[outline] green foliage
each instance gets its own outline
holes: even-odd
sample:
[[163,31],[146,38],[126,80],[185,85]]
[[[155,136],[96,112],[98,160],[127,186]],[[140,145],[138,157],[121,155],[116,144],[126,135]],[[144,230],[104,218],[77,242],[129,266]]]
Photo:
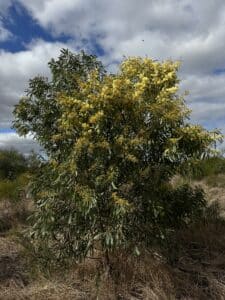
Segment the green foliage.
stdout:
[[201,178],[213,175],[224,174],[225,174],[225,158],[223,157],[213,157],[203,161],[199,162],[197,167],[199,170],[199,174],[198,178]]
[[66,49],[62,49],[60,57],[56,60],[52,59],[49,63],[49,66],[52,76],[51,80],[42,76],[37,76],[30,80],[28,89],[25,97],[21,99],[19,105],[15,105],[15,117],[14,126],[17,130],[19,134],[24,135],[31,132],[44,148],[47,154],[51,155],[53,148],[55,152],[60,151],[61,146],[50,138],[59,133],[58,120],[61,116],[63,112],[56,100],[57,96],[62,92],[69,96],[71,95],[80,88],[78,81],[81,78],[86,80],[91,70],[98,69],[101,77],[103,76],[105,71],[101,63],[97,61],[96,56],[88,55],[83,52],[77,55],[74,55]]
[[117,74],[107,74],[95,57],[83,53],[75,55],[64,49],[58,60],[50,62],[51,81],[38,77],[31,80],[27,94],[15,108],[15,119],[14,126],[21,135],[31,132],[47,152],[49,160],[43,163],[36,176],[33,185],[33,195],[37,208],[34,215],[33,227],[31,233],[34,243],[40,246],[48,245],[52,257],[62,260],[73,257],[81,260],[96,249],[106,252],[119,248],[133,247],[137,251],[137,245],[148,245],[156,238],[163,238],[167,231],[188,222],[200,212],[205,203],[202,191],[194,190],[187,186],[174,189],[169,185],[169,181],[183,163],[191,158],[199,159],[211,153],[211,147],[220,136],[219,131],[209,132],[198,125],[188,124],[189,111],[185,106],[183,98],[177,94],[179,80],[177,76],[178,64],[170,61],[159,63],[150,59],[132,58],[125,60],[121,65]]
[[26,158],[21,154],[17,151],[13,149],[9,149],[11,150],[0,150],[0,179],[7,180],[12,180],[23,173],[28,170]]
[[180,173],[184,176],[189,176],[191,179],[200,180],[207,177],[212,177],[221,174],[225,174],[225,158],[220,156],[212,156],[214,157],[209,157],[205,159],[201,160],[192,161],[185,164],[180,168]]
[[30,176],[30,174],[34,173],[38,166],[39,162],[37,155],[33,153],[33,154],[27,157],[17,151],[18,150],[11,149],[7,150],[0,150],[0,200],[9,200],[15,203],[24,197],[26,192]]
[[42,156],[41,155],[36,153],[32,151],[31,152],[28,157],[27,155],[26,161],[27,163],[27,168],[30,175],[35,174],[41,164],[42,160]]
[[5,179],[0,181],[0,202],[1,200],[1,199],[8,200],[9,200],[16,203],[17,202],[24,197],[29,180],[29,175],[25,173],[17,177],[16,179],[12,180]]

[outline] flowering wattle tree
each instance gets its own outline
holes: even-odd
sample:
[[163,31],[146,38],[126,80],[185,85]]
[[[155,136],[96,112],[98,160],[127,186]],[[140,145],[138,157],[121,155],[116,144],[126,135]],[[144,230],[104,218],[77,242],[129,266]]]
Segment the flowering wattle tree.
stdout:
[[20,134],[32,133],[46,151],[49,159],[39,171],[34,181],[33,194],[36,205],[33,227],[31,231],[35,243],[40,240],[44,244],[60,259],[68,257],[83,258],[96,247],[106,252],[119,247],[131,247],[136,250],[139,245],[148,246],[153,239],[163,236],[167,230],[191,220],[200,210],[204,203],[204,199],[200,190],[185,186],[174,190],[170,184],[170,180],[182,163],[194,157],[198,159],[210,153],[212,144],[220,137],[219,132],[210,132],[197,125],[191,125],[188,121],[190,111],[186,108],[183,98],[177,94],[179,81],[177,77],[178,63],[170,61],[156,62],[148,58],[128,58],[122,62],[117,74],[107,74],[101,64],[94,56],[89,56],[83,53],[76,55],[64,50],[58,60],[51,62],[52,81],[38,77],[32,80],[26,97],[16,106],[14,126]]

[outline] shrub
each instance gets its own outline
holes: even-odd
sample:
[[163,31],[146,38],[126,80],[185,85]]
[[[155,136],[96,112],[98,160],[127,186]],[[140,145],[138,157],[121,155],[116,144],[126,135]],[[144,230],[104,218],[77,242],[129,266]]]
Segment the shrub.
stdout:
[[14,180],[4,180],[0,181],[0,199],[9,200],[16,203],[17,202],[22,198],[24,198],[29,180],[29,175],[24,173]]
[[204,159],[200,160],[195,160],[191,162],[185,163],[180,169],[180,173],[184,176],[188,176],[193,179],[199,180],[204,178],[206,177],[213,176],[225,173],[225,158],[223,157],[218,156],[214,156],[212,157],[208,157]]
[[167,230],[183,224],[204,205],[203,194],[186,186],[176,190],[169,185],[169,181],[183,162],[193,158],[198,159],[210,153],[211,146],[220,137],[219,132],[209,132],[198,125],[192,125],[187,122],[189,114],[182,97],[177,94],[179,81],[177,77],[178,64],[171,61],[160,63],[147,58],[130,58],[121,63],[118,74],[107,74],[95,57],[84,54],[74,55],[64,49],[58,61],[51,61],[50,66],[52,77],[51,81],[39,77],[32,80],[26,96],[15,108],[15,127],[20,134],[32,133],[45,149],[49,159],[40,169],[33,186],[33,195],[37,207],[34,217],[34,223],[31,233],[35,243],[39,241],[41,245],[47,244],[54,257],[61,259],[74,257],[79,260],[94,252],[96,247],[106,254],[113,249],[131,247],[138,253],[138,244],[148,245],[156,238],[163,237]]
[[28,170],[26,159],[23,155],[16,150],[12,149],[9,150],[0,150],[0,179],[7,180],[12,180],[16,178],[18,176]]

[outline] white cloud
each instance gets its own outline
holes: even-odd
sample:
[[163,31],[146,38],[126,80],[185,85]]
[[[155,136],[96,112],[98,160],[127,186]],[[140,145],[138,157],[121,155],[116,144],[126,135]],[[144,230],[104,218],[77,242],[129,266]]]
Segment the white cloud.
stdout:
[[10,132],[8,133],[0,133],[0,149],[7,149],[12,148],[16,149],[21,152],[25,154],[29,154],[31,150],[38,151],[40,151],[40,147],[37,144],[32,138],[33,137],[29,136],[25,138],[19,137],[16,133]]
[[196,102],[212,103],[216,104],[225,103],[225,73],[221,73],[223,74],[216,75],[214,74],[198,76],[199,75],[192,75],[184,76],[182,81],[181,82],[181,88],[184,90],[188,90],[190,91],[190,95],[188,96],[189,102],[197,103]]
[[12,1],[11,0],[7,0],[3,1],[0,1],[0,42],[6,41],[7,40],[13,37],[10,31],[6,29],[3,23],[3,15],[4,17],[7,13],[7,11],[10,6]]
[[90,41],[90,46],[93,39],[102,46],[111,60],[119,59],[124,55],[149,55],[159,59],[172,58],[184,60],[184,70],[187,72],[196,72],[200,73],[210,71],[215,68],[225,64],[225,52],[223,52],[225,36],[225,4],[224,0],[201,0],[197,1],[189,0],[159,0],[155,1],[143,0],[117,0],[111,1],[101,0],[97,1],[89,0],[84,1],[78,0],[65,0],[62,5],[61,0],[35,1],[19,0],[32,14],[35,19],[44,27],[59,35],[63,33],[72,35],[79,43],[83,38]]
[[12,4],[12,0],[2,0],[4,1],[0,1],[0,14],[2,14],[6,13],[6,12],[11,4]]
[[191,116],[193,121],[202,124],[207,127],[212,129],[215,127],[224,128],[225,112],[225,73],[218,75],[212,75],[214,74],[206,75],[184,75],[181,84],[181,91],[189,91],[189,94],[186,98],[187,104],[192,110],[192,114]]
[[4,27],[1,21],[0,22],[0,42],[5,41],[12,37],[12,35],[10,31],[9,31],[5,28]]
[[27,50],[14,53],[3,51],[0,52],[0,59],[1,63],[0,72],[0,100],[1,98],[0,107],[0,128],[3,127],[7,128],[11,126],[12,114],[13,106],[17,103],[27,87],[29,79],[39,74],[46,76],[49,74],[47,63],[52,57],[56,57],[59,55],[61,47],[65,47],[65,45],[61,43],[49,43],[38,40],[27,46]]

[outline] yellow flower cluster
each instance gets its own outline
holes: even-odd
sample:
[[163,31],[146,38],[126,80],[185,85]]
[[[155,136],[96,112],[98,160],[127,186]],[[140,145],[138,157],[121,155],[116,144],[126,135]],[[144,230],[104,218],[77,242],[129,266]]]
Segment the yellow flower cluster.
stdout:
[[129,144],[132,146],[137,146],[142,144],[143,142],[143,138],[134,138],[129,140]]
[[92,124],[96,124],[97,123],[101,120],[104,115],[104,112],[101,110],[99,111],[93,115],[89,118],[89,122]]
[[134,163],[137,163],[138,161],[137,157],[131,154],[127,154],[126,157],[126,159]]
[[84,137],[81,137],[76,141],[75,146],[75,152],[78,154],[82,153],[82,149],[85,147],[89,146],[89,141],[88,139]]
[[85,112],[93,108],[93,104],[92,106],[91,104],[87,102],[88,103],[83,103],[81,107],[80,112]]
[[119,196],[117,196],[119,195],[115,192],[112,193],[112,198],[115,204],[116,204],[123,207],[130,207],[130,206],[129,202],[125,199]]
[[141,58],[131,57],[123,62],[120,67],[122,74],[129,78],[131,78],[137,75],[142,68],[143,66],[143,60]]
[[85,204],[90,205],[92,203],[96,201],[95,196],[94,191],[87,186],[83,185],[82,186],[78,184],[76,184],[75,189],[75,193],[77,193],[82,200],[84,205]]
[[82,123],[82,128],[86,130],[89,129],[89,125],[86,123]]
[[62,139],[62,135],[60,134],[56,134],[54,135],[53,135],[51,139],[53,140],[51,141],[56,141],[54,142],[61,140]]
[[107,98],[112,96],[110,94],[111,90],[107,85],[106,85],[102,87],[100,96],[104,99],[104,98],[108,99]]
[[[144,123],[140,123],[140,117],[149,111],[150,115],[163,122],[173,122],[183,117],[184,112],[181,108],[181,97],[174,97],[178,89],[177,86],[178,81],[176,75],[177,64],[173,62],[166,62],[162,63],[156,62],[148,58],[129,58],[122,63],[119,73],[115,75],[107,75],[101,80],[97,71],[92,72],[89,76],[88,80],[80,80],[79,84],[81,88],[77,91],[75,97],[60,96],[58,100],[62,108],[63,114],[59,122],[59,128],[61,133],[52,137],[56,141],[66,137],[71,138],[79,131],[79,137],[74,138],[74,150],[81,155],[85,149],[91,156],[95,151],[99,152],[99,148],[110,153],[114,148],[121,153],[117,153],[119,157],[124,157],[135,164],[138,160],[130,149],[135,151],[146,139],[146,129]],[[100,123],[104,118],[107,122],[109,116],[114,119],[114,124],[118,124],[125,121],[126,123],[113,141],[113,145],[109,144],[109,141],[102,139],[101,131],[104,130]],[[133,137],[129,134],[138,125],[138,130]],[[93,138],[97,139],[93,143]]]
[[117,144],[122,145],[125,141],[125,140],[124,136],[121,135],[116,138],[116,142]]
[[133,99],[135,100],[139,100],[149,83],[149,78],[145,77],[142,73],[139,77],[140,79],[141,80],[134,85],[135,91],[133,95]]
[[96,146],[96,147],[104,149],[107,149],[108,150],[110,146],[108,142],[105,140],[103,140],[95,144]]
[[172,86],[174,87],[167,88],[166,91],[167,93],[172,94],[176,93],[178,91],[178,87],[176,86]]

